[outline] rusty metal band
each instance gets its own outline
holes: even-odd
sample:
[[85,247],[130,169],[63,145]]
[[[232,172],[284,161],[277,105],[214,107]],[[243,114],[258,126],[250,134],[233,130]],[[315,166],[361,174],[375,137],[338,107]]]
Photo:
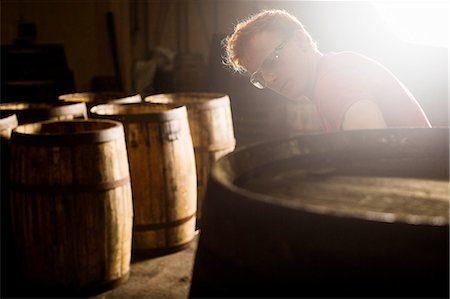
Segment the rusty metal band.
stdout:
[[130,183],[130,177],[126,177],[121,179],[109,182],[90,184],[78,184],[58,185],[54,186],[50,185],[30,185],[19,183],[11,183],[11,190],[27,193],[34,193],[57,194],[68,194],[85,193],[95,191],[106,191],[117,188]]
[[[56,134],[52,135],[48,134],[33,134],[21,133],[16,130],[13,131],[11,135],[11,144],[22,144],[36,146],[74,146],[84,144],[90,144],[101,143],[116,140],[124,137],[124,132],[122,124],[118,122],[115,122],[115,126],[109,128],[93,131],[75,132],[71,134]],[[42,125],[46,125],[53,122],[46,122]],[[70,122],[77,122],[75,121],[67,121]],[[31,127],[33,124],[29,124]]]
[[194,238],[182,243],[172,246],[168,246],[157,248],[133,248],[133,256],[134,260],[147,259],[151,257],[155,257],[166,254],[171,253],[182,250],[186,248],[193,242]]
[[236,147],[236,141],[234,138],[232,141],[224,143],[219,143],[213,144],[206,146],[194,146],[194,150],[198,151],[211,152],[215,152],[224,150],[228,150]]
[[148,224],[140,225],[134,225],[134,230],[138,232],[141,232],[153,230],[167,229],[175,227],[185,223],[189,221],[196,216],[196,213],[193,213],[193,214],[184,218],[174,221],[163,223]]
[[[73,291],[69,293],[71,294],[78,294],[85,297],[88,296],[92,296],[92,294],[96,294],[104,292],[108,290],[113,289],[123,284],[129,279],[130,273],[128,270],[127,272],[120,277],[115,279],[98,283],[90,285],[87,287],[77,290],[71,290]],[[67,294],[68,292],[64,293]]]
[[141,105],[145,108],[145,105],[162,105],[164,104],[141,103],[128,103],[124,104],[103,104],[92,107],[90,111],[96,118],[109,119],[119,121],[123,123],[150,122],[161,122],[182,119],[187,117],[187,111],[185,106],[181,105],[172,105],[173,109],[163,111],[155,112],[144,112],[133,114],[104,114],[100,113],[101,109],[110,106],[115,106],[120,105],[119,107],[125,110],[128,107],[132,108],[132,107],[137,105]]

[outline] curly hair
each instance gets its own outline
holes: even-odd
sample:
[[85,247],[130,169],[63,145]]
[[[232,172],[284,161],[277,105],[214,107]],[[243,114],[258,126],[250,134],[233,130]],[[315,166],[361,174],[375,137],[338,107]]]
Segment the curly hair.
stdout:
[[309,34],[305,29],[302,23],[294,16],[284,10],[264,10],[242,21],[236,25],[232,34],[228,36],[222,41],[222,45],[225,49],[225,55],[223,58],[223,63],[236,71],[240,73],[245,73],[246,69],[242,64],[242,59],[246,45],[253,36],[258,33],[264,31],[270,31],[279,32],[284,35],[298,30],[302,32],[310,42],[314,49],[317,50],[317,47]]

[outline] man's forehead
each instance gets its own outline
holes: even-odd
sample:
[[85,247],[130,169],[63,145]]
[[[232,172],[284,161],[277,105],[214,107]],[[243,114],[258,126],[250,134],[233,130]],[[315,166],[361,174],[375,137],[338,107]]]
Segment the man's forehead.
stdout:
[[278,45],[281,38],[281,34],[277,32],[269,31],[264,31],[256,33],[253,37],[249,39],[246,45],[244,50],[244,54],[242,59],[242,63],[249,73],[251,73],[257,70],[265,59],[269,56]]

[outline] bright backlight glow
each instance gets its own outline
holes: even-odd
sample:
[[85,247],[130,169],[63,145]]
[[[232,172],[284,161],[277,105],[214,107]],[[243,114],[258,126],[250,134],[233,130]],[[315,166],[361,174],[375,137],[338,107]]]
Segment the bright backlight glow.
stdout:
[[449,47],[449,1],[416,1],[412,2],[408,1],[374,1],[373,4],[377,10],[396,36],[403,41],[418,44],[443,47]]

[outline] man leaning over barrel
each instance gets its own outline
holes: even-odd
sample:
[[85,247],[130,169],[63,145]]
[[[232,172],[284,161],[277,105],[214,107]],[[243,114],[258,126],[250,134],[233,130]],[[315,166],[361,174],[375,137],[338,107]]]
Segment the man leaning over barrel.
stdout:
[[321,128],[325,132],[344,130],[395,127],[431,127],[429,120],[415,98],[401,82],[386,68],[374,60],[353,52],[343,52],[322,54],[310,35],[298,19],[284,10],[265,10],[236,25],[234,32],[226,38],[226,63],[238,72],[248,74],[253,85],[260,89],[268,88],[292,101],[302,101],[314,104]]

